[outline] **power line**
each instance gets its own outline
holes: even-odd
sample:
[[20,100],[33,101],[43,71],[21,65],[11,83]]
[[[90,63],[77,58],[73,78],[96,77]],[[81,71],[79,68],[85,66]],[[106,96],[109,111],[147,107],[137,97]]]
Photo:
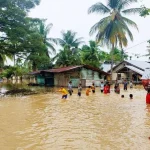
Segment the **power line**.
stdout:
[[126,49],[125,50],[125,51],[133,48],[144,43],[148,41],[147,39],[146,41],[144,41],[131,47]]

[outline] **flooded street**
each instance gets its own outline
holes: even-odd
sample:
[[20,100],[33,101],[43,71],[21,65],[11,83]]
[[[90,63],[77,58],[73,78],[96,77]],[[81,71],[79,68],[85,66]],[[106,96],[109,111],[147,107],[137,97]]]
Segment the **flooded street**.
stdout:
[[[146,91],[142,88],[130,89],[126,92],[121,89],[121,94],[125,94],[125,98],[121,98],[121,96],[112,92],[108,95],[101,94],[98,87],[95,94],[90,93],[89,97],[85,96],[85,91],[82,91],[81,99],[77,95],[77,89],[75,89],[73,95],[68,97],[67,101],[61,99],[61,93],[55,93],[41,94],[23,97],[0,97],[0,121],[1,119],[0,128],[0,150],[150,150],[150,106],[145,104],[145,99]],[[131,101],[129,97],[130,92],[135,96]]]

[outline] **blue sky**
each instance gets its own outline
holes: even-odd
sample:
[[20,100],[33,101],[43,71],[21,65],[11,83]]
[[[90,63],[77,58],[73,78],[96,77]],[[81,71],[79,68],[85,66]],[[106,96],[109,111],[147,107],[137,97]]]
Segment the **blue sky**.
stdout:
[[[41,0],[41,4],[30,12],[29,16],[34,17],[43,18],[47,19],[47,23],[53,23],[53,27],[51,31],[49,36],[52,37],[59,37],[61,36],[60,32],[63,30],[72,30],[78,33],[78,37],[83,37],[86,42],[87,43],[90,39],[94,39],[94,36],[92,37],[89,36],[89,31],[92,25],[93,25],[100,20],[103,16],[98,14],[94,14],[88,15],[87,12],[88,8],[93,4],[100,1],[96,0],[45,0]],[[147,53],[146,48],[147,44],[148,46],[147,42],[146,42],[142,43],[144,41],[147,41],[150,37],[150,31],[149,33],[150,27],[150,16],[144,18],[137,15],[133,16],[129,15],[131,16],[126,16],[137,23],[139,30],[139,32],[134,30],[135,29],[131,30],[133,32],[134,38],[134,42],[129,42],[127,47],[123,49],[127,49],[128,54],[133,56],[133,59],[137,59],[134,55],[135,54],[143,55],[143,54]],[[144,4],[145,6],[150,8],[150,0],[139,0],[138,4],[133,4],[132,7],[139,7]],[[148,60],[148,58],[142,57],[138,58],[138,60]],[[105,4],[106,0],[101,0],[101,2]],[[139,45],[135,47],[132,47],[140,43],[142,44]]]

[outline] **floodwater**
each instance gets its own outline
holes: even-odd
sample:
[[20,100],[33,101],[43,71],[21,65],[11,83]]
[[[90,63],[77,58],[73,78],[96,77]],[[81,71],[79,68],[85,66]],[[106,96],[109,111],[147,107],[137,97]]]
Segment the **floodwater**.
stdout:
[[[95,94],[90,93],[89,97],[85,96],[85,90],[82,91],[82,97],[78,98],[76,89],[74,89],[73,95],[66,100],[61,100],[61,94],[56,92],[45,94],[41,94],[23,97],[0,97],[0,150],[150,150],[150,106],[145,104],[145,99],[146,91],[141,87],[136,88],[126,91],[121,90],[121,94],[125,94],[125,98],[121,98],[121,96],[116,94],[112,91],[107,95],[101,94],[98,87]],[[130,92],[135,96],[131,101],[129,97]]]

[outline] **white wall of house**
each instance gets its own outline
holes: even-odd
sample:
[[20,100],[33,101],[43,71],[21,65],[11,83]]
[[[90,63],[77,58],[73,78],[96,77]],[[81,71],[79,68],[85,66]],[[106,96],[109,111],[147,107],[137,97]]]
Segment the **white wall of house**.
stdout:
[[[117,78],[117,73],[113,73],[112,75],[112,79],[114,82]],[[126,79],[127,77],[128,76],[124,73],[118,73],[121,74],[121,79]]]

